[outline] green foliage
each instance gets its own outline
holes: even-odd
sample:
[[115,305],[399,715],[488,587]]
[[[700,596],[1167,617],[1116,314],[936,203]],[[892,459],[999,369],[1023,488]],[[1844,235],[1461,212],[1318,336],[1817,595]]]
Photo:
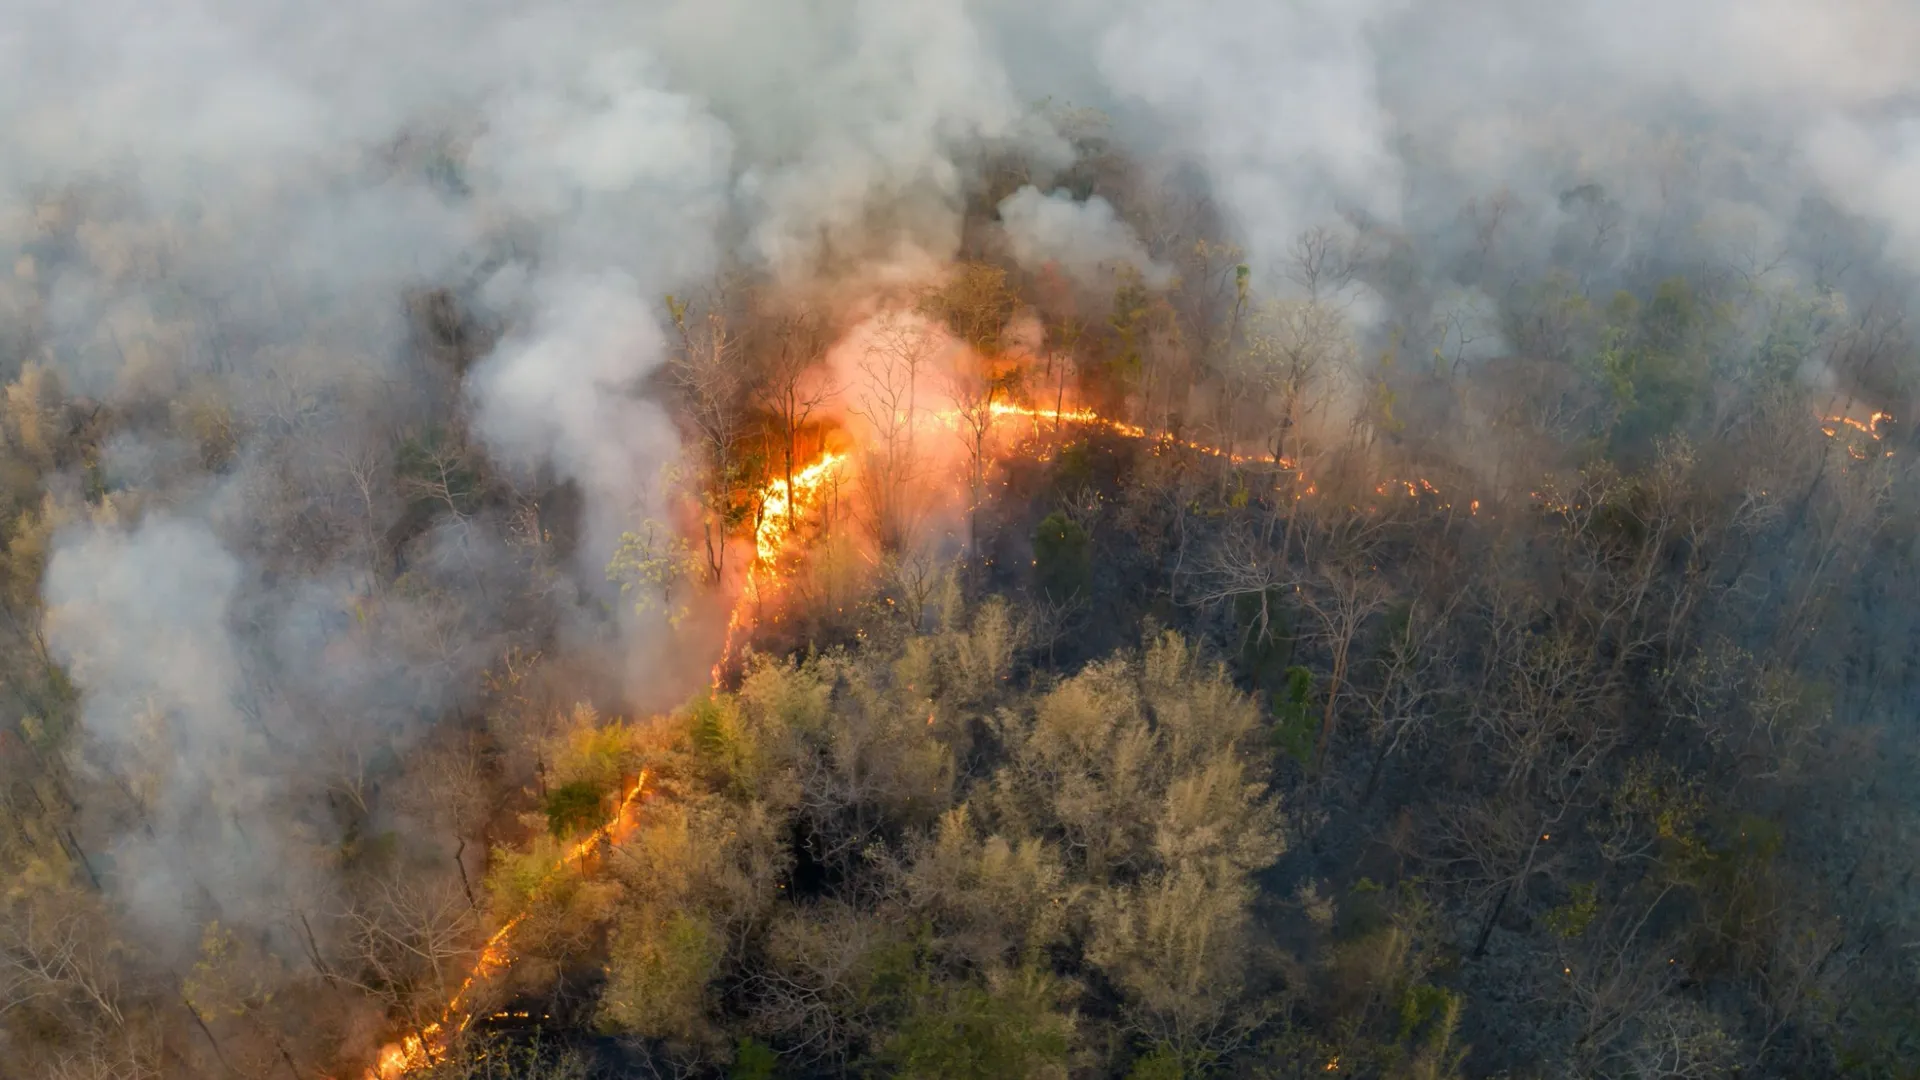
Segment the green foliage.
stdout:
[[1240,665],[1255,685],[1265,688],[1283,686],[1287,678],[1287,667],[1294,649],[1286,604],[1286,590],[1276,586],[1259,593],[1249,593],[1234,597],[1233,608],[1235,626],[1241,640]]
[[1091,582],[1091,560],[1090,539],[1083,528],[1060,511],[1055,511],[1040,522],[1035,532],[1034,545],[1037,580],[1048,595],[1057,601],[1084,595]]
[[908,1015],[885,1044],[879,1057],[903,1080],[997,1080],[1008,1077],[1042,1078],[1065,1077],[1073,1023],[1058,1007],[1059,989],[1050,977],[1034,970],[1009,975],[993,984],[953,984],[930,979],[923,973],[917,978]]
[[1162,1044],[1136,1059],[1126,1074],[1127,1080],[1188,1080],[1204,1075],[1207,1067],[1213,1063],[1214,1055],[1202,1052],[1184,1051],[1170,1045]]
[[659,613],[670,627],[678,628],[690,612],[690,583],[699,580],[705,565],[688,540],[666,524],[648,519],[639,530],[622,533],[619,545],[606,570],[608,580],[619,584],[623,595],[631,597],[637,614]]
[[1682,278],[1663,281],[1644,308],[1630,293],[1619,292],[1609,305],[1594,368],[1610,399],[1612,419],[1608,431],[1610,457],[1639,455],[1656,440],[1670,434],[1699,409],[1706,393],[1708,369],[1705,337],[1709,315],[1693,287]]
[[1286,682],[1284,688],[1273,696],[1272,708],[1274,719],[1273,738],[1276,745],[1304,767],[1311,759],[1319,725],[1313,700],[1313,673],[1305,667],[1293,666],[1286,669]]
[[1370,878],[1362,877],[1352,885],[1340,906],[1335,930],[1336,940],[1344,942],[1359,942],[1381,933],[1392,927],[1396,912],[1394,905],[1395,895],[1389,893]]
[[547,833],[538,833],[524,851],[499,846],[493,850],[486,877],[486,887],[494,912],[524,912],[536,899],[562,898],[571,893],[582,881],[580,862],[566,858],[563,846]]
[[259,966],[253,950],[247,949],[231,930],[215,920],[204,928],[199,955],[191,971],[182,982],[182,991],[191,1006],[205,1019],[236,1017],[270,1004],[274,995],[262,976],[270,972]]
[[1390,349],[1381,354],[1377,366],[1378,376],[1373,379],[1367,389],[1367,410],[1370,422],[1377,431],[1390,436],[1398,436],[1405,432],[1407,423],[1394,412],[1399,399],[1392,382],[1397,353]]
[[544,740],[543,753],[548,763],[548,781],[557,786],[585,780],[604,793],[615,789],[623,778],[632,776],[638,769],[638,732],[630,725],[621,721],[605,722],[591,706],[577,705],[557,732]]
[[356,817],[349,821],[336,848],[337,865],[344,869],[368,872],[389,868],[400,855],[400,836],[392,830],[367,831],[367,819]]
[[1075,441],[1061,448],[1055,460],[1053,476],[1055,491],[1071,494],[1093,481],[1093,460],[1091,448],[1085,441]]
[[688,734],[694,750],[705,767],[731,787],[751,786],[750,751],[738,703],[733,696],[718,692],[701,695],[688,708]]
[[423,1080],[589,1080],[588,1063],[578,1052],[552,1044],[536,1033],[529,1039],[500,1036],[470,1037],[459,1042],[451,1053],[420,1071],[407,1074]]
[[1853,1025],[1844,1038],[1838,1056],[1838,1074],[1851,1080],[1914,1080],[1920,1073],[1920,1011],[1920,1001],[1907,997],[1896,1001],[1871,998],[1857,1009],[1859,1022]]
[[941,287],[930,291],[922,297],[919,306],[922,313],[939,320],[959,339],[981,356],[990,358],[998,355],[1001,336],[1019,299],[1008,285],[1006,270],[983,263],[965,263],[960,266]]
[[1118,345],[1107,360],[1106,369],[1115,388],[1124,392],[1136,389],[1144,367],[1146,342],[1152,315],[1152,297],[1142,277],[1135,271],[1122,269],[1115,294],[1109,324],[1116,336]]
[[778,1063],[778,1058],[774,1051],[759,1041],[751,1038],[741,1038],[735,1048],[734,1060],[728,1072],[728,1080],[775,1080]]
[[607,986],[600,1000],[599,1017],[603,1028],[647,1037],[693,1040],[706,1035],[706,989],[720,958],[722,945],[705,921],[682,910],[662,914],[644,908],[625,919],[616,930],[609,951]]
[[1571,896],[1567,902],[1548,911],[1544,919],[1552,932],[1564,940],[1582,936],[1592,924],[1598,913],[1598,904],[1595,885],[1589,883],[1575,883],[1570,890]]
[[1446,1022],[1458,1009],[1461,999],[1454,992],[1425,983],[1414,983],[1401,993],[1399,1008],[1399,1039],[1405,1041],[1431,1029],[1437,1022]]
[[554,788],[549,792],[544,808],[550,834],[558,839],[574,831],[598,827],[604,816],[605,788],[589,780],[578,780]]
[[403,440],[396,455],[395,472],[400,488],[411,495],[415,503],[463,514],[469,513],[478,508],[482,477],[456,434],[437,424]]

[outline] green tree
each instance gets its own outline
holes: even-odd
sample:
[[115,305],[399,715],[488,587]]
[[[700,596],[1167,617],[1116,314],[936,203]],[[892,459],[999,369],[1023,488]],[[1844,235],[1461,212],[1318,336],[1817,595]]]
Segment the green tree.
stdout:
[[688,542],[663,523],[648,519],[639,531],[625,532],[607,569],[607,578],[620,585],[622,594],[632,596],[635,612],[643,615],[658,610],[670,626],[677,628],[690,612],[685,583],[698,580],[706,565]]
[[597,827],[601,822],[605,790],[599,785],[587,779],[567,783],[552,789],[547,797],[544,808],[550,833],[557,838],[563,837],[572,831]]
[[902,1080],[1002,1080],[1015,1077],[1039,1080],[1065,1076],[1074,1024],[1072,1018],[1058,1009],[1059,986],[1045,973],[1025,971],[1005,976],[988,985],[938,983],[920,975],[909,1014],[884,1045],[880,1058]]
[[1055,511],[1040,522],[1036,530],[1034,541],[1036,578],[1047,594],[1057,601],[1085,595],[1091,583],[1091,563],[1090,538],[1082,527],[1062,512]]
[[1286,669],[1286,685],[1274,698],[1272,706],[1275,720],[1274,739],[1283,750],[1304,768],[1311,764],[1317,724],[1312,705],[1312,671],[1297,665]]

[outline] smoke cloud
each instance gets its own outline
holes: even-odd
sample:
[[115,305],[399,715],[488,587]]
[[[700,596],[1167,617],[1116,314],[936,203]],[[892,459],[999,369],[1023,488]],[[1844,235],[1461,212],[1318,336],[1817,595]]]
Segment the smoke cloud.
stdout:
[[279,866],[270,850],[258,859],[244,823],[272,822],[273,756],[243,720],[235,700],[242,679],[239,656],[228,630],[229,612],[242,584],[242,566],[203,523],[152,517],[129,532],[91,531],[54,553],[45,578],[49,648],[86,690],[90,758],[120,783],[143,793],[152,816],[147,828],[125,832],[111,853],[134,911],[144,916],[204,909],[206,896],[254,898],[278,891],[260,876]]
[[[679,436],[643,387],[667,355],[661,296],[737,265],[789,282],[917,280],[962,250],[967,200],[987,188],[990,162],[1016,155],[1032,175],[998,206],[1014,256],[1026,266],[1053,259],[1082,279],[1125,262],[1164,282],[1174,254],[1120,195],[1077,199],[1054,184],[1076,161],[1053,105],[1101,108],[1146,179],[1191,191],[1245,241],[1259,287],[1278,292],[1300,231],[1318,225],[1430,238],[1417,265],[1396,267],[1397,305],[1449,326],[1435,344],[1478,362],[1500,336],[1487,311],[1495,269],[1527,267],[1557,249],[1592,250],[1596,280],[1685,263],[1710,245],[1743,244],[1809,278],[1822,254],[1801,218],[1814,199],[1881,222],[1897,259],[1920,270],[1917,9],[1895,0],[1598,3],[1200,0],[842,0],[797,6],[748,0],[598,0],[292,4],[277,0],[0,0],[0,123],[11,135],[0,173],[13,284],[5,314],[35,327],[41,362],[78,393],[131,415],[219,387],[200,451],[134,425],[107,474],[153,489],[124,515],[62,532],[44,580],[52,647],[82,688],[90,760],[139,790],[150,819],[101,823],[114,840],[111,887],[154,922],[206,907],[257,913],[300,886],[266,822],[282,817],[324,834],[329,747],[366,722],[405,741],[474,691],[487,656],[523,637],[536,599],[545,620],[618,633],[600,568],[622,529],[659,510],[657,477],[681,457]],[[531,489],[549,472],[585,495],[584,541],[564,587],[531,573],[507,523],[474,513],[448,531],[412,537],[405,500],[375,498],[355,477],[396,466],[378,446],[438,446],[426,420],[447,400],[466,401],[480,448]],[[467,365],[422,366],[403,294],[442,287],[498,335]],[[369,563],[390,536],[411,542],[406,595],[372,596]],[[216,481],[181,463],[200,452],[220,458]],[[1512,204],[1496,230],[1484,222],[1503,191]],[[377,632],[355,620],[375,606],[390,617]]]
[[1144,280],[1153,287],[1164,287],[1172,278],[1170,270],[1153,262],[1130,226],[1118,219],[1115,209],[1107,200],[1096,195],[1080,203],[1064,192],[1044,194],[1030,184],[1002,201],[998,209],[1013,257],[1024,268],[1035,271],[1052,262],[1078,281],[1089,284],[1098,283],[1117,268],[1126,267],[1142,272]]

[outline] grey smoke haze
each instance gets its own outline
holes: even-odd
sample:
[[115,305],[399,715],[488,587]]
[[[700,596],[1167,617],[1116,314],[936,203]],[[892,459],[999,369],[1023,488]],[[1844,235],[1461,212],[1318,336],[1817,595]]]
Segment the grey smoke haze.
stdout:
[[284,791],[283,762],[239,708],[244,672],[227,624],[245,572],[210,529],[200,522],[154,516],[126,533],[98,530],[79,536],[53,555],[45,578],[48,644],[87,694],[87,763],[135,791],[151,817],[122,833],[105,853],[104,868],[146,930],[174,931],[221,910],[238,919],[261,920],[267,913],[255,905],[274,897],[297,894],[313,885],[279,846]]
[[1029,184],[1002,201],[997,209],[1014,259],[1024,268],[1035,271],[1052,262],[1077,281],[1096,286],[1119,266],[1138,270],[1149,285],[1160,288],[1170,281],[1172,272],[1152,260],[1131,227],[1119,219],[1111,203],[1097,195],[1078,202],[1067,192],[1042,193]]
[[[1920,266],[1918,8],[1895,0],[1606,2],[1346,0],[840,0],[802,5],[759,0],[288,2],[281,0],[0,0],[0,186],[17,273],[44,285],[48,362],[78,390],[115,405],[173,398],[210,379],[235,403],[242,444],[219,490],[180,475],[181,446],[129,441],[116,450],[122,470],[165,479],[143,525],[81,525],[61,536],[45,585],[55,648],[84,688],[86,728],[103,763],[154,778],[155,839],[121,823],[115,887],[155,924],[195,925],[175,902],[193,886],[238,912],[264,909],[292,883],[267,827],[235,843],[230,828],[324,789],[322,746],[353,716],[416,732],[437,708],[470,694],[488,651],[508,637],[498,599],[517,572],[502,522],[468,521],[412,569],[433,588],[383,603],[436,647],[341,641],[373,537],[394,525],[402,508],[355,504],[356,447],[389,443],[441,399],[465,397],[486,449],[521,474],[548,467],[582,485],[589,519],[577,574],[591,585],[615,536],[659,496],[650,485],[679,452],[666,417],[636,389],[663,358],[659,298],[736,259],[783,279],[911,275],[939,265],[961,244],[963,204],[988,153],[1018,151],[1034,164],[1034,184],[1002,204],[1016,256],[1087,267],[1167,256],[1108,202],[1042,195],[1073,158],[1040,99],[1107,109],[1119,144],[1169,165],[1190,165],[1246,246],[1263,288],[1301,229],[1353,217],[1434,238],[1423,274],[1445,276],[1473,245],[1460,207],[1506,188],[1516,198],[1502,257],[1523,265],[1558,247],[1592,245],[1614,269],[1732,244],[1788,250],[1804,197],[1817,194],[1884,223],[1899,255]],[[404,365],[403,289],[440,283],[462,289],[508,331],[455,388]],[[306,538],[302,523],[329,506],[362,522],[363,536]],[[32,207],[63,191],[81,203],[68,217]],[[1423,306],[1438,312],[1460,291],[1435,285]],[[288,547],[335,552],[315,564],[285,557]],[[1561,200],[1582,183],[1602,184],[1605,198]],[[253,715],[234,702],[257,696],[283,705]],[[343,656],[292,675],[298,656]],[[63,256],[63,245],[88,249],[90,270]]]
[[[595,519],[589,522],[588,535],[602,538],[617,534],[639,517],[660,513],[658,472],[678,451],[672,425],[658,405],[638,397],[638,382],[655,365],[666,344],[640,284],[625,274],[609,273],[602,276],[542,280],[525,332],[510,336],[468,376],[479,432],[505,464],[531,470],[548,463],[582,483]],[[597,543],[588,554],[603,565],[611,552]]]

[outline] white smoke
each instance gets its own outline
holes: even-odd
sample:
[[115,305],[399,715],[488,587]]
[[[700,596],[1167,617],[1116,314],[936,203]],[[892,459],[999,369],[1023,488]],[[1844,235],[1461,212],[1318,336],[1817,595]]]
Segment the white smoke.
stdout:
[[[671,424],[657,404],[641,396],[640,380],[660,362],[666,342],[634,279],[610,271],[603,275],[543,282],[526,327],[501,343],[468,377],[478,431],[505,464],[530,469],[548,463],[581,483],[599,520],[589,523],[589,536],[617,535],[623,521],[657,512],[658,504],[639,501],[660,494],[653,482],[661,465],[673,459],[678,447]],[[593,554],[603,566],[608,551],[598,546]]]
[[301,887],[279,849],[278,770],[272,749],[241,713],[242,670],[228,624],[244,575],[240,564],[205,524],[156,516],[129,532],[89,531],[54,552],[44,583],[48,648],[87,692],[85,760],[129,793],[144,819],[120,834],[104,854],[131,910],[152,929],[169,929],[208,908],[213,898],[258,919],[249,902]]
[[1148,285],[1158,288],[1170,283],[1172,272],[1152,260],[1131,227],[1119,219],[1113,205],[1098,195],[1077,202],[1066,192],[1043,193],[1029,184],[1000,202],[998,212],[1009,242],[1010,253],[1022,267],[1034,272],[1051,262],[1080,283],[1098,283],[1120,266],[1139,271]]
[[[815,275],[915,277],[961,249],[964,211],[994,154],[1017,151],[1033,172],[1000,209],[1015,257],[1088,275],[1117,262],[1152,272],[1169,231],[1126,224],[1130,192],[1048,196],[1074,155],[1047,120],[1049,100],[1105,110],[1121,147],[1158,159],[1155,175],[1222,216],[1266,288],[1303,228],[1349,219],[1377,232],[1426,231],[1445,249],[1473,247],[1460,205],[1505,189],[1517,200],[1498,250],[1517,263],[1602,232],[1581,207],[1621,215],[1607,267],[1692,253],[1702,206],[1761,245],[1783,245],[1808,195],[1885,222],[1899,254],[1920,268],[1913,107],[1920,98],[1920,9],[1899,0],[1683,0],[1543,5],[1523,0],[827,0],[803,5],[751,0],[335,0],[0,0],[0,197],[4,311],[33,326],[45,360],[78,391],[115,404],[180,398],[200,378],[226,387],[242,442],[215,494],[185,481],[156,495],[166,512],[134,527],[82,527],[60,537],[44,584],[52,643],[83,689],[86,731],[109,768],[135,745],[174,756],[151,771],[155,855],[120,862],[114,887],[152,900],[198,880],[238,907],[286,868],[269,843],[231,844],[227,823],[267,814],[261,788],[312,789],[311,730],[324,710],[294,707],[273,740],[232,699],[253,693],[263,651],[286,697],[410,723],[468,692],[511,615],[494,609],[512,572],[499,522],[479,521],[410,568],[436,585],[394,607],[445,645],[433,658],[365,641],[322,675],[289,676],[289,640],[328,648],[373,540],[300,534],[300,551],[352,551],[302,567],[278,549],[310,519],[354,514],[369,538],[401,523],[399,507],[359,507],[349,481],[355,448],[404,443],[445,396],[471,401],[476,433],[501,465],[573,479],[588,498],[587,578],[617,532],[650,509],[648,486],[680,451],[668,421],[640,388],[664,358],[661,298],[733,259],[791,283]],[[504,332],[455,393],[409,362],[403,290],[449,285]],[[175,477],[183,448],[136,431],[112,455],[125,475]],[[1561,195],[1591,181],[1605,196],[1562,206]]]

